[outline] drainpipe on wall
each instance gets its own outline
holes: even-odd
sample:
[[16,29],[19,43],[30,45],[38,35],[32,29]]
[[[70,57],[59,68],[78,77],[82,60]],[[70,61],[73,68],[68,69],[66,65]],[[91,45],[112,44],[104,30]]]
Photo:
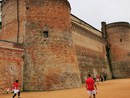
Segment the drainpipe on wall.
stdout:
[[101,27],[102,33],[102,37],[105,39],[107,39],[106,26],[106,22],[102,22],[101,25],[102,23],[102,29]]
[[1,17],[0,21],[1,19],[0,24],[0,29],[2,29],[2,1],[0,1],[0,19]]
[[19,0],[17,0],[17,24],[18,22],[17,27],[18,25],[17,30],[17,43],[19,43],[19,33],[20,25],[19,12]]
[[106,27],[106,22],[102,22],[101,25],[102,23],[102,29],[101,27],[102,33],[102,37],[105,39],[106,43],[106,54],[109,66],[112,76],[112,78],[114,78],[113,75],[112,64],[111,59],[111,55],[110,46],[108,40],[107,32]]

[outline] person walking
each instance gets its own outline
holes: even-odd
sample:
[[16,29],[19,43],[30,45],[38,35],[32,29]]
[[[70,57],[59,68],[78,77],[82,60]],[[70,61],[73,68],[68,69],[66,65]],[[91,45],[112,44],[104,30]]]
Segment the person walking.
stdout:
[[14,92],[14,94],[12,98],[14,98],[18,93],[18,98],[21,98],[20,95],[19,82],[19,80],[17,80],[13,83],[13,87],[12,88]]
[[107,73],[105,72],[103,73],[104,81],[108,80],[107,79]]
[[86,80],[86,89],[89,95],[89,98],[92,98],[93,95],[93,98],[96,98],[97,91],[97,87],[94,80],[93,79],[90,74],[88,74],[88,78]]
[[102,83],[104,79],[103,78],[103,74],[100,74],[100,79]]

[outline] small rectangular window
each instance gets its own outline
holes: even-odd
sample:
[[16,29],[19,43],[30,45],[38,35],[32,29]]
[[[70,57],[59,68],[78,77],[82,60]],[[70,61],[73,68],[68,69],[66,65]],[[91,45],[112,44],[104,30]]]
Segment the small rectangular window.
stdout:
[[120,42],[122,42],[122,39],[120,39]]
[[43,31],[43,34],[44,38],[48,38],[48,31]]

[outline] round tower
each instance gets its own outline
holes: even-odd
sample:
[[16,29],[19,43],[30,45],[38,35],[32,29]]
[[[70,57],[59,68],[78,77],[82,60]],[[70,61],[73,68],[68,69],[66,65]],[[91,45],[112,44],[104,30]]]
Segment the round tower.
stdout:
[[24,40],[25,53],[24,56],[24,78],[24,90],[34,91],[45,90],[55,90],[68,88],[79,87],[81,83],[81,82],[77,60],[75,51],[74,46],[71,35],[71,30],[70,9],[70,5],[68,1],[66,0],[26,0],[26,32]]
[[2,13],[2,33],[0,35],[0,39],[3,40],[9,41],[12,42],[23,43],[23,42],[25,31],[26,15],[25,17],[26,7],[25,0],[2,0],[2,9],[1,7]]
[[106,28],[107,32],[107,37],[108,43],[110,50],[111,67],[112,69],[113,77],[118,78],[123,78],[130,77],[130,36],[129,38],[130,34],[130,24],[126,22],[117,22],[115,23],[107,24]]

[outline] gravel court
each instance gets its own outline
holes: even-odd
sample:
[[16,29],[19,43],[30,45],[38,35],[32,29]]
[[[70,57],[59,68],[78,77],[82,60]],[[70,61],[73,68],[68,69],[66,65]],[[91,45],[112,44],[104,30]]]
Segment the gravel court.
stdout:
[[[116,79],[114,80],[109,80],[105,82],[101,82],[97,83],[98,90],[98,94],[96,94],[96,98],[130,98],[130,79]],[[86,91],[85,85],[83,85],[83,86],[79,88],[69,89],[57,91],[45,92],[22,92],[21,94],[21,98],[88,98],[88,95]],[[14,94],[3,94],[5,95],[0,95],[0,98],[12,98],[12,95]],[[19,97],[14,97],[17,98]]]

